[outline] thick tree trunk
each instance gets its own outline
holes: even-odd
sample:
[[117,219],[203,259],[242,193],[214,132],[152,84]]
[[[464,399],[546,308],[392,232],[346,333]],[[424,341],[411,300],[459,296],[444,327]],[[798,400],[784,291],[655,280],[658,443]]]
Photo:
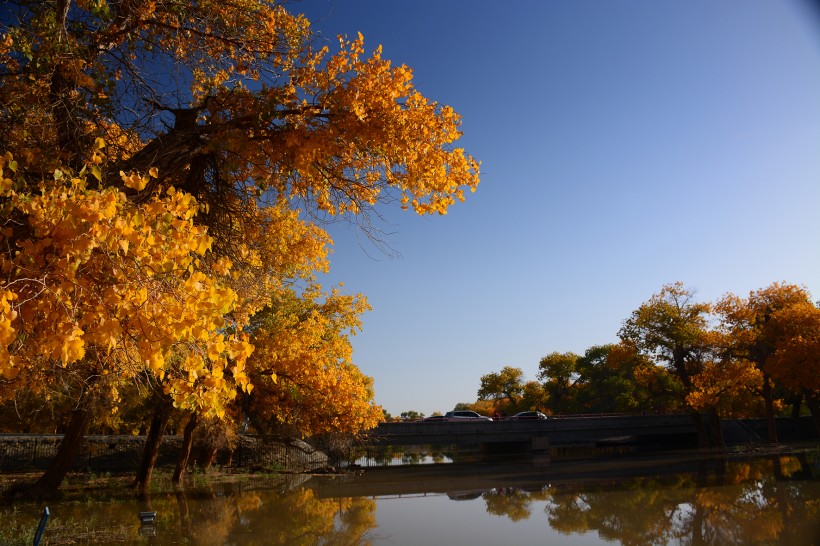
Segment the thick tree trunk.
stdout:
[[210,469],[214,462],[215,461],[218,449],[216,445],[211,441],[207,441],[202,450],[201,457],[199,464],[203,471],[206,472]]
[[162,178],[152,179],[143,190],[138,191],[122,188],[124,192],[133,200],[138,202],[148,199],[163,181],[191,166],[195,166],[204,155],[207,142],[203,137],[203,127],[193,127],[175,128],[164,134],[159,135],[128,159],[122,162],[110,166],[104,174],[103,180],[107,183],[113,185],[120,185],[118,172],[121,170],[147,172],[150,167],[156,167]]
[[46,472],[34,484],[16,487],[9,491],[9,495],[13,498],[50,499],[55,497],[65,477],[70,470],[79,451],[93,416],[93,407],[94,399],[90,396],[85,396],[79,407],[72,412],[71,418],[56,455]]
[[763,389],[762,389],[764,401],[768,432],[768,441],[771,443],[778,443],[777,432],[774,411],[774,398],[773,389],[769,375],[764,373],[763,385]]
[[192,412],[184,429],[183,442],[180,452],[176,468],[171,481],[176,484],[180,483],[187,467],[191,451],[193,439],[193,433],[198,420],[198,416],[196,412]]
[[173,409],[173,404],[171,398],[163,395],[156,400],[156,403],[145,445],[142,457],[136,476],[134,484],[137,494],[141,496],[145,494],[149,485],[159,452],[162,437]]

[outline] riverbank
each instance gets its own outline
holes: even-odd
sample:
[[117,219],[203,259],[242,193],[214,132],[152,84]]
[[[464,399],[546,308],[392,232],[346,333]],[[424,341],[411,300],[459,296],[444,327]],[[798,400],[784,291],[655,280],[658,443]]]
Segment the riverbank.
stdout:
[[[249,435],[240,435],[232,448],[219,450],[213,463],[219,466],[228,466],[248,472],[255,469],[295,472],[302,472],[326,467],[328,463],[327,455],[299,439]],[[146,441],[146,436],[110,435],[90,435],[85,437],[82,446],[73,463],[73,471],[101,474],[135,472],[139,465]],[[0,434],[0,473],[21,473],[46,470],[53,459],[62,440],[62,435],[18,434]],[[163,437],[155,469],[175,469],[182,445],[182,436],[167,435]],[[196,445],[192,458],[197,456]]]

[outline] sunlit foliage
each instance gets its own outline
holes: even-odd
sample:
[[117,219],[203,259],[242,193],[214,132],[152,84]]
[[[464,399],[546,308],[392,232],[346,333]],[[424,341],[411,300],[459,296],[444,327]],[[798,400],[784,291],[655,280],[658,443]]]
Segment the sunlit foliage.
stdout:
[[252,340],[256,349],[249,362],[255,389],[242,397],[241,408],[260,432],[279,429],[299,431],[304,434],[318,434],[330,432],[354,432],[375,426],[383,417],[382,409],[373,403],[372,379],[363,375],[352,361],[352,348],[349,337],[361,327],[360,314],[369,309],[365,298],[342,295],[336,290],[326,295],[315,290],[307,290],[299,296],[291,292],[284,292],[271,298],[269,306],[253,317]]
[[[309,432],[338,426],[347,431],[375,424],[371,381],[353,367],[344,339],[355,327],[341,316],[358,316],[363,299],[350,300],[351,312],[329,310],[345,297],[332,293],[320,304],[314,274],[327,270],[330,239],[319,223],[339,216],[358,223],[368,235],[375,235],[373,206],[391,202],[421,214],[443,213],[478,185],[479,163],[457,146],[461,119],[451,108],[424,97],[414,88],[411,69],[384,59],[380,46],[366,52],[364,37],[339,38],[338,47],[315,47],[308,20],[276,2],[253,0],[218,2],[56,0],[52,2],[20,1],[11,6],[0,30],[0,135],[3,263],[0,287],[0,369],[7,398],[18,385],[57,385],[70,373],[72,387],[63,393],[94,413],[116,409],[120,389],[129,381],[165,393],[177,405],[217,417],[232,415],[236,392],[253,393],[253,379],[282,377],[266,409]],[[303,302],[304,310],[280,316],[276,334],[303,353],[279,353],[271,363],[256,361],[257,373],[245,367],[253,346],[247,336],[254,316],[284,294]],[[253,332],[262,352],[285,351],[259,329]],[[357,418],[324,418],[330,413]],[[316,342],[327,350],[319,359]]]
[[552,414],[631,412],[665,413],[685,411],[708,415],[715,423],[718,417],[749,417],[762,415],[767,406],[771,417],[785,406],[781,398],[787,397],[796,413],[804,400],[815,418],[820,414],[819,378],[820,330],[820,308],[812,302],[806,288],[780,282],[752,292],[747,300],[728,293],[715,303],[697,301],[693,290],[679,282],[667,285],[636,309],[624,322],[619,332],[620,343],[589,347],[582,356],[572,352],[552,352],[539,361],[538,383],[524,383],[521,368],[504,367],[501,372],[482,375],[476,404],[462,404],[466,408],[494,411],[498,408],[520,410],[541,408]]
[[[138,204],[128,201],[117,189],[88,190],[86,174],[57,169],[38,195],[14,191],[14,179],[8,177],[2,194],[6,223],[2,238],[7,252],[0,255],[0,268],[9,279],[0,295],[4,313],[1,323],[0,368],[4,379],[36,389],[46,388],[57,376],[52,367],[78,367],[88,378],[100,376],[95,385],[108,389],[115,400],[121,383],[148,372],[157,378],[181,407],[201,408],[219,415],[225,400],[232,398],[237,386],[249,388],[243,365],[252,348],[225,318],[236,305],[237,294],[216,276],[195,271],[197,262],[208,250],[211,242],[204,228],[191,221],[198,205],[190,196],[170,189],[164,194]],[[23,177],[10,155],[1,174]]]
[[[808,291],[800,286],[784,283],[774,283],[767,287],[751,292],[746,299],[728,293],[717,303],[716,308],[721,320],[721,329],[729,339],[728,348],[733,358],[747,362],[756,368],[758,374],[762,377],[760,391],[764,400],[769,426],[769,441],[777,441],[776,430],[773,419],[778,405],[775,380],[786,388],[806,394],[817,425],[818,413],[816,404],[812,405],[816,397],[816,379],[819,360],[811,357],[807,358],[803,350],[817,338],[818,321],[812,318],[815,314]],[[808,390],[804,392],[801,377]]]

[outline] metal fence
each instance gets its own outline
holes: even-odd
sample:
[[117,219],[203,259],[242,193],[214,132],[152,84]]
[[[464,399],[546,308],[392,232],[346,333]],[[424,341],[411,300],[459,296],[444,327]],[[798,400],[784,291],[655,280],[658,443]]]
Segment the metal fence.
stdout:
[[[310,470],[328,465],[327,456],[303,442],[258,436],[242,436],[232,450],[224,449],[219,451],[215,464],[230,468],[258,469],[298,471]],[[89,436],[84,439],[83,444],[72,465],[74,471],[110,472],[114,473],[135,471],[140,461],[146,440],[145,436]],[[0,435],[0,472],[10,473],[45,470],[55,457],[63,435]],[[165,436],[162,440],[156,468],[175,468],[182,444],[181,436]]]

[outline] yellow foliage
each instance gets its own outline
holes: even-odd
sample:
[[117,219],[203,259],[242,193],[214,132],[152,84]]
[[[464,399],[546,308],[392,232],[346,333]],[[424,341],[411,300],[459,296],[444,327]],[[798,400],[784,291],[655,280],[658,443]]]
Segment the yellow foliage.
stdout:
[[800,392],[804,390],[814,393],[820,393],[820,308],[809,301],[801,301],[785,307],[773,313],[770,323],[771,332],[774,340],[775,350],[768,363],[767,371],[777,380],[793,391]]
[[722,410],[729,414],[739,400],[747,399],[746,404],[751,404],[751,400],[754,395],[761,387],[763,379],[762,373],[750,361],[735,359],[717,362],[711,361],[704,363],[702,370],[691,378],[692,387],[686,398],[687,404],[692,408],[699,411],[710,409]]
[[[245,337],[218,333],[228,325],[225,316],[235,307],[238,295],[217,276],[189,270],[192,255],[204,253],[210,241],[203,228],[192,223],[197,201],[179,191],[135,205],[114,189],[87,190],[84,176],[58,169],[59,175],[36,196],[4,189],[5,214],[21,213],[32,233],[29,238],[3,233],[4,246],[20,249],[0,255],[0,268],[8,274],[0,291],[0,359],[5,377],[36,373],[44,355],[67,367],[83,361],[92,346],[97,354],[107,355],[99,372],[125,382],[144,369],[163,382],[180,406],[201,407],[208,412],[220,413],[226,400],[234,398],[234,388],[221,377],[224,354],[229,353],[240,369],[252,349]],[[214,367],[205,366],[196,353],[206,353]],[[247,390],[247,378],[240,377],[236,384]],[[182,360],[172,355],[188,353]],[[143,361],[144,368],[132,364]]]
[[795,392],[820,392],[820,317],[820,309],[812,303],[810,295],[804,287],[786,283],[774,283],[767,287],[750,293],[748,298],[741,298],[728,293],[717,305],[723,329],[733,352],[755,363],[759,370],[769,375],[785,387]]
[[[384,201],[397,201],[420,214],[442,214],[479,184],[479,163],[457,146],[462,119],[451,108],[429,100],[414,88],[411,70],[384,59],[380,48],[367,55],[363,36],[341,41],[337,52],[311,47],[309,21],[276,3],[253,0],[186,2],[158,0],[117,4],[115,18],[106,2],[75,2],[66,14],[56,14],[56,5],[44,2],[21,27],[11,25],[0,38],[0,62],[6,76],[0,89],[0,125],[7,154],[0,158],[0,193],[3,211],[0,300],[0,369],[4,376],[47,381],[53,362],[114,384],[148,374],[182,407],[203,409],[211,415],[223,415],[238,390],[258,395],[262,383],[281,393],[294,386],[319,394],[306,405],[292,399],[282,412],[283,419],[307,423],[306,429],[367,428],[382,414],[372,401],[372,383],[351,362],[352,349],[346,337],[359,328],[358,316],[367,306],[365,299],[308,289],[289,310],[276,310],[276,325],[260,329],[251,341],[239,333],[275,298],[288,298],[293,284],[308,285],[328,266],[330,236],[312,220],[318,215],[361,215]],[[190,74],[189,89],[150,89],[165,58],[169,68]],[[308,413],[322,414],[324,405],[338,412],[324,421]],[[154,99],[134,102],[134,90]],[[265,351],[253,350],[261,338]]]
[[270,307],[254,318],[259,322],[253,333],[254,352],[248,360],[247,371],[255,387],[253,400],[254,410],[258,415],[273,417],[281,423],[296,427],[306,435],[327,432],[355,432],[375,426],[382,416],[381,408],[373,403],[372,379],[367,377],[351,362],[352,350],[349,338],[360,326],[359,315],[370,308],[363,297],[342,295],[336,290],[325,295],[314,285],[300,295],[285,290],[269,300]]

